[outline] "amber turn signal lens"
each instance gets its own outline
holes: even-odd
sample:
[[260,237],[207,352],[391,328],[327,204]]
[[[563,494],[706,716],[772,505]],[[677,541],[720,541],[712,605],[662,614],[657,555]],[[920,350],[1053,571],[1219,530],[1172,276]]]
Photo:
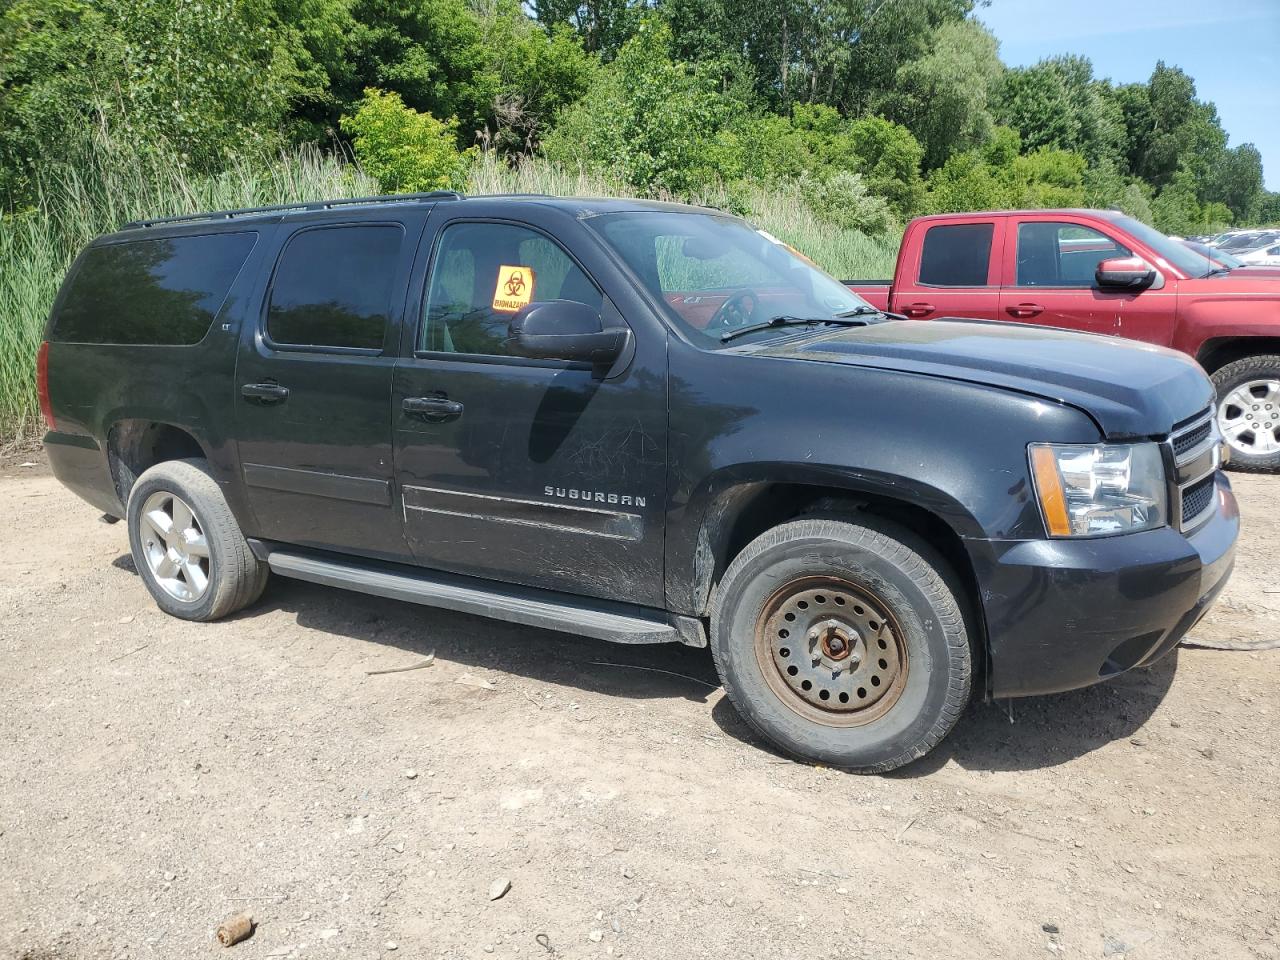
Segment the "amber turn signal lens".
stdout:
[[1065,494],[1054,451],[1048,447],[1034,445],[1031,449],[1031,459],[1037,492],[1048,531],[1053,536],[1068,536],[1072,532],[1066,504]]

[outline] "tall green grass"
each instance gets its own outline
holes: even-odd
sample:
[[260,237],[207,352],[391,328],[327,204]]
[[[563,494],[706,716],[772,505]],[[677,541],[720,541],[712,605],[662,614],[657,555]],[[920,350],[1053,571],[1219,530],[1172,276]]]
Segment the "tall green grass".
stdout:
[[35,357],[52,301],[73,258],[90,240],[133,220],[219,209],[362,195],[376,192],[376,185],[351,164],[308,147],[264,162],[242,162],[216,176],[194,176],[160,157],[128,156],[108,144],[86,160],[52,171],[41,185],[37,205],[15,214],[0,214],[0,443],[34,434],[38,415],[35,381]]
[[[306,147],[265,162],[243,162],[216,176],[194,176],[163,158],[132,155],[107,142],[91,156],[49,173],[35,207],[12,215],[0,214],[0,443],[37,434],[38,405],[35,388],[35,357],[52,301],[72,259],[89,241],[130,221],[191,212],[374,194],[377,185],[346,160]],[[744,210],[754,223],[788,243],[840,278],[890,276],[896,243],[832,225],[815,217],[796,188],[785,184],[774,191],[754,186],[733,191],[714,190],[696,200],[707,205]],[[538,193],[562,196],[635,196],[627,185],[593,174],[569,171],[535,158],[510,166],[489,153],[474,168],[468,191],[472,193]]]

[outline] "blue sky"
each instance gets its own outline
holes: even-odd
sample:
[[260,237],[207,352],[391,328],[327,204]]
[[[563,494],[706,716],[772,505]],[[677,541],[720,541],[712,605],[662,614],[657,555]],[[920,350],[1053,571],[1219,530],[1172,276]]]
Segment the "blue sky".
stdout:
[[1091,58],[1096,75],[1120,83],[1147,80],[1157,59],[1179,66],[1195,79],[1199,99],[1214,101],[1231,146],[1252,141],[1262,154],[1267,188],[1280,191],[1280,0],[993,0],[976,14],[998,37],[1002,59],[1010,66],[1028,65],[1046,57],[1068,52]]

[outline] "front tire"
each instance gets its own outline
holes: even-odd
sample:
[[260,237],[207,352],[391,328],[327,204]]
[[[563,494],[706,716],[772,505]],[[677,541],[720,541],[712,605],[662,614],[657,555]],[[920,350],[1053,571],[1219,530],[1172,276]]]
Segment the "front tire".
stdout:
[[970,697],[972,656],[952,574],[944,560],[919,537],[893,524],[868,516],[857,520],[801,519],[773,528],[747,546],[733,561],[720,584],[712,618],[712,652],[728,697],[749,724],[770,742],[794,757],[863,773],[884,772],[900,767],[930,752],[953,728]]
[[212,621],[227,616],[257,600],[265,587],[269,571],[253,554],[205,460],[165,461],[145,471],[133,485],[128,499],[127,516],[131,550],[135,566],[159,608],[176,617],[196,621]]
[[1231,451],[1228,468],[1248,472],[1268,472],[1280,469],[1280,355],[1259,355],[1238,360],[1219,368],[1212,376],[1217,395],[1216,417],[1218,426]]

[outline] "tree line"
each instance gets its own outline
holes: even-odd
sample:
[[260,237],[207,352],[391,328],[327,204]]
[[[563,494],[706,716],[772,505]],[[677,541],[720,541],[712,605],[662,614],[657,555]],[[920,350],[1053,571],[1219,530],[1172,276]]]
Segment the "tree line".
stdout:
[[1230,146],[1214,105],[1198,98],[1193,79],[1178,67],[1159,62],[1146,83],[1117,84],[1096,76],[1088,59],[1068,54],[1016,69],[1002,64],[995,38],[975,17],[971,0],[516,0],[0,0],[0,210],[21,211],[37,203],[62,171],[112,155],[122,164],[143,156],[209,176],[305,142],[353,154],[385,190],[462,186],[482,150],[513,164],[530,155],[570,169],[605,172],[640,193],[686,198],[729,197],[785,182],[822,219],[872,234],[888,233],[917,213],[1014,206],[1118,207],[1168,232],[1185,234],[1280,220],[1280,194],[1265,191],[1261,156],[1251,144]]

